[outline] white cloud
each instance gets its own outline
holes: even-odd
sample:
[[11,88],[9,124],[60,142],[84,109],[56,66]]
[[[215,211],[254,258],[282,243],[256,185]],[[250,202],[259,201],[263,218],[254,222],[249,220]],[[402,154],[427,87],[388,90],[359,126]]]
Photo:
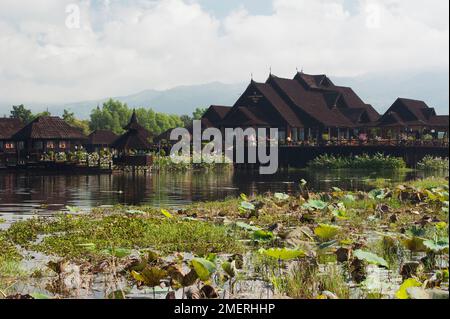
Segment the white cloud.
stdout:
[[[343,0],[274,0],[274,13],[269,16],[255,16],[240,7],[220,21],[193,1],[171,0],[150,1],[140,0],[83,1],[37,0],[32,2],[23,0],[1,0],[0,8],[0,100],[16,103],[27,102],[67,102],[133,93],[148,88],[166,88],[183,84],[195,84],[213,81],[234,82],[246,81],[253,72],[256,78],[264,80],[271,65],[275,74],[291,77],[296,67],[304,67],[307,72],[324,72],[335,75],[346,76],[373,72],[400,71],[408,69],[448,68],[449,42],[449,2],[445,0],[432,0],[425,3],[420,0],[360,0],[357,10],[348,11]],[[70,29],[65,26],[67,5],[73,2],[81,6],[81,29]]]

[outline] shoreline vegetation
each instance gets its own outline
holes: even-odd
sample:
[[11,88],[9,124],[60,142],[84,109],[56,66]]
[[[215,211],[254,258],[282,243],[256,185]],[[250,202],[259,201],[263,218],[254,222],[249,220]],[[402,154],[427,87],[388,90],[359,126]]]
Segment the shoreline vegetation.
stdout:
[[242,195],[238,198],[228,198],[223,201],[194,203],[181,209],[115,206],[95,208],[88,212],[73,206],[55,217],[29,219],[12,224],[8,229],[0,231],[0,298],[177,298],[274,298],[325,299],[395,298],[400,299],[431,298],[448,298],[448,214],[449,208],[448,179],[431,178],[400,184],[388,184],[376,187],[368,192],[343,190],[335,187],[326,192],[310,192],[306,180],[299,181],[297,194],[270,193],[253,196]]
[[[340,169],[363,170],[367,169],[403,171],[412,169],[408,168],[405,161],[399,157],[386,156],[380,153],[373,156],[365,154],[359,156],[349,157],[342,157],[324,154],[318,157],[308,163],[308,169],[324,169],[335,170]],[[449,169],[449,159],[429,156],[427,156],[419,162],[416,167],[418,170],[431,171],[445,171]]]

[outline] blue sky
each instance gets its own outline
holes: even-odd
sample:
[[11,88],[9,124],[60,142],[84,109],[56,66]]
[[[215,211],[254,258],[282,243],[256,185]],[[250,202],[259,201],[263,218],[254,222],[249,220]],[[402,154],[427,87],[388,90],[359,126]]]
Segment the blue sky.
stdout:
[[273,11],[272,0],[197,0],[203,7],[212,12],[218,17],[221,18],[225,17],[231,12],[242,6],[248,11],[253,14],[258,15],[270,15]]
[[[223,18],[227,16],[231,12],[242,6],[243,7],[252,14],[259,15],[270,15],[273,11],[273,0],[191,0],[198,2],[205,8],[210,11],[219,18]],[[358,0],[344,0],[343,3],[345,7],[348,11],[352,13],[356,11],[358,7]]]

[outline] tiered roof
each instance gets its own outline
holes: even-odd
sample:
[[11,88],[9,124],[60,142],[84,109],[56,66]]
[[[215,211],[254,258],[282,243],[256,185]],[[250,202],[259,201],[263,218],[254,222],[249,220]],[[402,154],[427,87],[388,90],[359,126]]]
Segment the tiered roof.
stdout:
[[372,106],[366,103],[350,88],[337,86],[325,75],[310,75],[303,73],[297,73],[293,79],[281,78],[271,74],[265,84],[252,81],[247,89],[221,123],[223,125],[264,125],[271,126],[287,124],[292,127],[318,126],[331,127],[343,127],[348,128],[361,126],[366,123],[377,121],[380,116]]
[[423,126],[434,128],[449,128],[449,116],[441,116],[437,115],[435,109],[428,106],[424,101],[402,98],[398,98],[380,119],[377,124],[382,127],[386,126],[391,127],[400,127]]
[[123,128],[128,131],[126,132],[118,138],[116,140],[113,144],[112,147],[119,150],[149,150],[153,147],[149,140],[152,138],[152,134],[146,129],[138,123],[137,116],[134,110],[129,123]]
[[117,140],[118,136],[113,132],[109,130],[97,130],[92,133],[88,136],[90,146],[91,145],[111,145]]

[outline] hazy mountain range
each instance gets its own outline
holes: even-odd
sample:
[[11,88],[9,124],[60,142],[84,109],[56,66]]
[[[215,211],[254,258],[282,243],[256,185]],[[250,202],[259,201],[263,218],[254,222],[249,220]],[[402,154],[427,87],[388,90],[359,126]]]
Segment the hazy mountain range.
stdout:
[[[355,77],[341,78],[330,76],[335,84],[352,87],[366,103],[371,103],[381,114],[399,97],[404,97],[423,100],[430,106],[435,107],[439,114],[449,114],[449,70],[422,73],[369,75]],[[215,82],[203,85],[181,86],[163,91],[159,91],[150,89],[136,94],[113,98],[126,103],[131,107],[150,107],[159,112],[178,114],[191,114],[196,107],[207,107],[212,104],[219,105],[233,105],[249,83],[226,84]],[[84,119],[89,117],[91,110],[98,105],[102,104],[107,98],[96,100],[62,104],[34,105],[29,103],[25,106],[32,108],[35,112],[47,109],[53,114],[60,115],[65,108],[72,110],[79,117]],[[11,106],[1,102],[0,96],[0,113],[8,113]]]

